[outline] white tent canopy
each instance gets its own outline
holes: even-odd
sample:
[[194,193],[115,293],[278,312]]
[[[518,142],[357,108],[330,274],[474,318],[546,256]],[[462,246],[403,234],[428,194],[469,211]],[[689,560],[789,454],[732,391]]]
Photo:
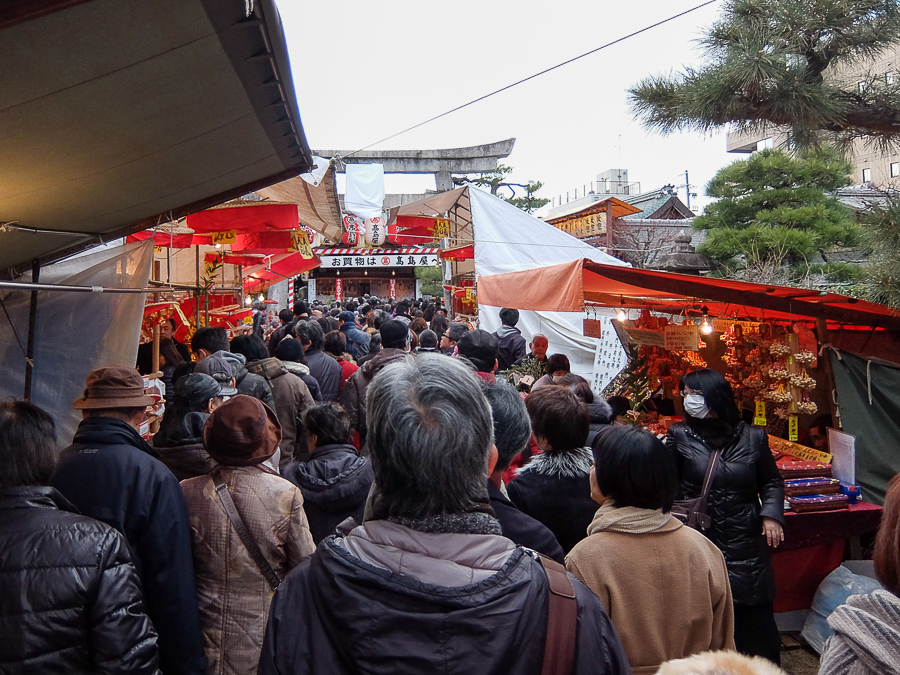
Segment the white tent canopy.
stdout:
[[[469,193],[473,222],[476,277],[532,270],[586,258],[605,265],[623,265],[627,264],[536,218],[500,199],[481,190],[470,188]],[[561,353],[568,355],[573,371],[591,381],[594,368],[594,358],[598,343],[602,340],[608,348],[622,350],[614,336],[605,334],[601,339],[585,337],[583,331],[584,314],[580,312],[556,312],[521,310],[518,327],[528,342],[537,333],[545,335],[550,343],[548,354]],[[499,308],[478,303],[480,326],[487,331],[495,331],[500,327]]]

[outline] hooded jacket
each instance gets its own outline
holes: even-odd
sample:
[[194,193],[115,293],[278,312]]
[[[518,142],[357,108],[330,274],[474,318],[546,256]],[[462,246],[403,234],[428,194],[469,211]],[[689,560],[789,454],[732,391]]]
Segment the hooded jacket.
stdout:
[[347,321],[341,325],[340,330],[345,336],[347,340],[347,350],[355,360],[367,354],[369,350],[370,342],[370,336],[358,326],[355,322]]
[[498,331],[492,334],[497,338],[499,348],[497,356],[498,364],[498,370],[506,370],[517,361],[525,356],[526,352],[526,342],[519,329],[511,326],[501,325]]
[[885,590],[877,590],[870,594],[850,596],[844,605],[840,605],[827,619],[829,626],[836,632],[827,642],[820,663],[819,675],[900,675],[900,598]]
[[[784,484],[768,445],[768,439],[764,429],[739,422],[735,428],[734,436],[726,443],[711,486],[708,502],[708,514],[711,518],[711,526],[705,533],[723,553],[728,569],[735,605],[759,605],[773,602],[775,595],[775,581],[769,548],[762,532],[762,517],[770,517],[783,525]],[[685,423],[670,426],[665,446],[674,453],[681,480],[679,498],[695,498],[699,496],[712,450],[708,443]]]
[[[508,673],[535,675],[541,672],[545,645],[549,594],[546,576],[534,553],[498,535],[423,533],[379,519],[322,540],[315,554],[287,576],[274,599],[259,668],[260,675],[389,673],[398,675],[428,673],[496,675]],[[630,674],[618,637],[599,601],[581,582],[571,576],[578,604],[574,674]]]
[[154,449],[159,455],[160,460],[168,467],[179,481],[209,473],[217,464],[206,451],[203,445],[203,428],[210,414],[205,412],[192,411],[179,418],[175,412],[167,421],[164,417],[163,427],[153,438]]
[[318,382],[311,374],[308,366],[299,362],[289,361],[281,361],[288,370],[302,379],[307,386],[311,395],[316,402],[320,402],[323,400]]
[[232,369],[233,376],[235,377],[238,393],[248,395],[258,399],[274,410],[276,408],[271,388],[264,378],[257,374],[249,373],[246,367],[246,358],[241,354],[237,354],[220,350],[214,354],[227,360]]
[[[209,667],[207,675],[254,674],[257,666],[273,591],[236,532],[215,489],[212,476],[204,476],[184,481],[181,486],[190,515],[198,598]],[[302,495],[298,489],[282,477],[259,465],[243,466],[221,466],[221,474],[236,508],[250,534],[267,561],[281,578],[315,550],[304,514]]]
[[374,477],[370,463],[366,458],[360,457],[353,445],[326,445],[317,448],[308,462],[295,462],[288,466],[283,473],[284,477],[299,487],[304,497],[304,506],[313,540],[317,544],[328,535],[333,534],[340,523],[352,516],[357,524],[362,524],[365,505]]
[[378,355],[359,368],[344,384],[340,400],[350,420],[352,428],[359,433],[361,450],[367,455],[366,436],[367,432],[366,417],[366,392],[369,384],[378,372],[390,363],[407,357],[409,353],[403,349],[393,348],[383,348]]
[[576,544],[587,536],[587,530],[598,507],[590,495],[590,469],[593,459],[588,448],[577,448],[572,450],[544,452],[534,458],[531,463],[519,470],[516,478],[507,485],[507,491],[512,502],[522,511],[545,525],[555,536],[565,553],[569,552]]
[[73,444],[60,453],[52,484],[85,515],[103,521],[123,534],[128,542],[136,569],[141,580],[149,616],[159,635],[161,668],[167,675],[171,673],[200,675],[205,672],[206,662],[200,625],[191,549],[190,526],[179,483],[170,470],[157,459],[157,454],[130,425],[120,420],[100,417],[83,419],[76,432]]
[[117,673],[155,674],[158,664],[157,636],[145,611],[138,578],[124,538],[116,530],[96,520],[73,513],[74,507],[53,487],[26,486],[0,489],[0,630],[0,669],[4,672],[28,672],[46,674]]
[[290,372],[280,360],[271,357],[250,363],[247,367],[248,372],[262,377],[271,389],[274,402],[273,409],[282,427],[281,455],[280,466],[285,467],[297,453],[306,453],[306,441],[301,419],[303,412],[314,404],[314,400],[302,379]]

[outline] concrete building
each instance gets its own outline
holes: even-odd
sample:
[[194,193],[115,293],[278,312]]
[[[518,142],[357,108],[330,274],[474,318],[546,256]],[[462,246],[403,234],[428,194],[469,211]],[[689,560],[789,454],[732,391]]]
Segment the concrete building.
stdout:
[[[900,188],[900,154],[895,150],[884,152],[874,144],[859,139],[853,142],[848,153],[848,159],[853,166],[851,180],[853,184],[871,183],[883,187]],[[897,84],[900,73],[900,44],[892,49],[887,50],[874,60],[862,62],[854,67],[825,71],[828,79],[845,87],[862,91],[869,87]],[[776,127],[768,127],[754,134],[728,132],[726,136],[726,150],[731,153],[750,153],[767,148],[784,147],[787,135],[783,129]]]

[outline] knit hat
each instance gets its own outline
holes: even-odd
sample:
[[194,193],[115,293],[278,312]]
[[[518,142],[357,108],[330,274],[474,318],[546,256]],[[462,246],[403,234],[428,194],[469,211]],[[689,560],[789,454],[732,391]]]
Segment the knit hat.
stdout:
[[344,311],[339,314],[337,318],[342,322],[348,322],[355,323],[355,314],[350,311]]
[[409,342],[409,328],[404,322],[394,319],[383,322],[379,329],[382,339],[382,346],[385,348],[404,348]]
[[194,369],[194,373],[198,373],[205,374],[213,378],[219,385],[221,389],[220,395],[229,397],[238,395],[238,390],[231,384],[234,377],[232,368],[228,361],[223,357],[215,355],[209,355],[198,362]]
[[189,409],[193,411],[205,412],[210,399],[221,396],[221,388],[218,382],[212,377],[206,374],[196,372],[179,379],[174,386],[174,398],[183,400]]
[[247,395],[237,395],[221,405],[211,414],[204,427],[203,434],[203,445],[208,454],[219,463],[234,466],[247,466],[261,463],[272,456],[277,449],[282,437],[281,426],[274,412],[267,406],[257,399]]
[[73,409],[134,408],[155,405],[157,401],[154,397],[147,394],[144,387],[143,378],[135,369],[121,366],[99,367],[91,371],[86,379],[86,386],[83,392],[83,397],[73,402]]
[[299,339],[287,337],[279,342],[275,350],[275,357],[282,361],[302,362],[302,359],[306,356]]

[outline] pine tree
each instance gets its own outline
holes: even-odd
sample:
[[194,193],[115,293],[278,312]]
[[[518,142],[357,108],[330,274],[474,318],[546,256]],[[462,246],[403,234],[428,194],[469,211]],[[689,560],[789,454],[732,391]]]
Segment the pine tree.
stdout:
[[813,273],[848,273],[843,267],[833,269],[814,264],[817,255],[837,247],[854,247],[860,243],[860,229],[854,222],[850,211],[828,193],[848,184],[850,167],[835,150],[821,149],[795,157],[776,150],[767,149],[721,169],[707,186],[706,194],[719,200],[706,207],[704,214],[694,219],[693,228],[707,231],[707,238],[698,251],[722,266],[720,272],[726,275],[764,283],[804,282]]
[[871,209],[864,217],[864,250],[868,255],[868,263],[864,269],[864,276],[857,289],[859,295],[869,300],[896,308],[900,308],[900,200],[894,198],[885,205]]
[[[523,184],[508,181],[508,176],[512,173],[513,168],[500,163],[494,171],[481,173],[477,178],[459,177],[454,177],[454,183],[458,185],[472,184],[481,187],[488,187],[492,195],[498,196],[505,201],[528,213],[532,213],[549,202],[549,199],[536,197],[535,194],[543,187],[543,183],[539,181],[529,181]],[[517,196],[516,188],[519,188],[525,192],[524,196]],[[507,197],[501,192],[501,188],[508,190],[511,196]]]
[[630,91],[633,108],[646,126],[666,132],[689,130],[709,131],[729,124],[737,131],[756,132],[769,125],[787,128],[793,145],[814,146],[824,134],[844,143],[859,137],[889,145],[897,141],[900,134],[900,78],[890,79],[870,71],[864,77],[839,78],[841,70],[868,65],[900,36],[900,10],[898,0],[728,0],[720,19],[701,41],[707,56],[705,66],[672,76],[647,77]]

